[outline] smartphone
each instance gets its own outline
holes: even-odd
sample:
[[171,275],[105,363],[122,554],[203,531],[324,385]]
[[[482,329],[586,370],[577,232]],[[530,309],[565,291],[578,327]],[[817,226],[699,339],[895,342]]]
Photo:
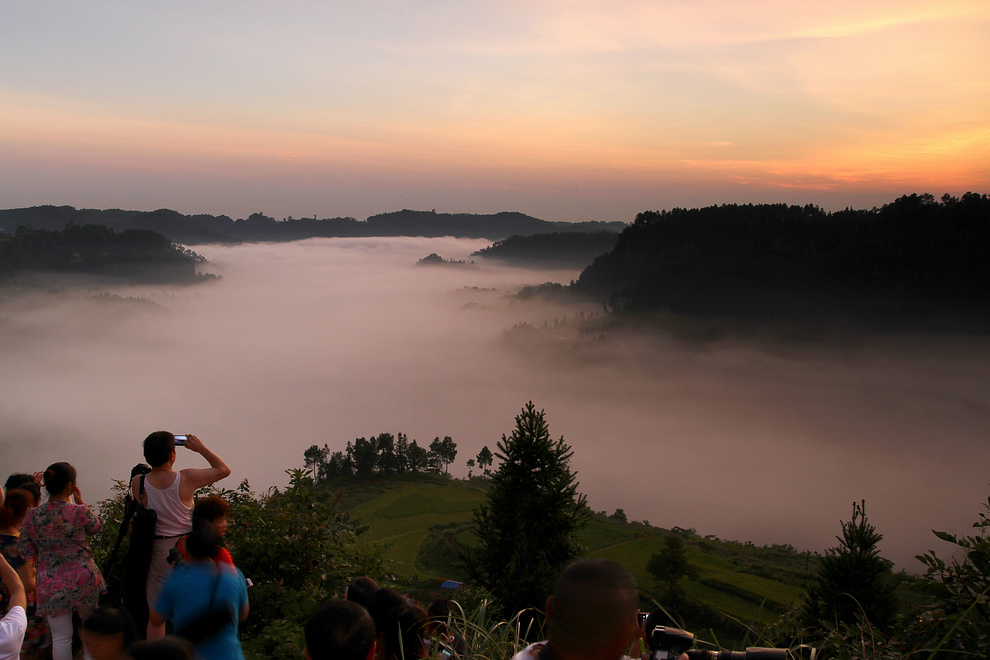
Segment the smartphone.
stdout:
[[175,446],[185,446],[187,439],[186,433],[181,435],[174,435],[174,442]]

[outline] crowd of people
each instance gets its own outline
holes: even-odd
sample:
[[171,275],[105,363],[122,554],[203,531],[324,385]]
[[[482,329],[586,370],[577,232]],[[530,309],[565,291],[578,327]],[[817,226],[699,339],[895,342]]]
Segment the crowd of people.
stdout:
[[[73,660],[75,639],[80,640],[85,660],[170,657],[243,658],[236,627],[248,614],[247,582],[222,544],[229,506],[217,495],[194,499],[195,492],[230,475],[230,468],[195,435],[180,436],[182,445],[203,457],[209,466],[174,470],[177,443],[174,434],[162,431],[150,434],[142,445],[147,468],[133,478],[131,498],[146,511],[154,513],[154,526],[143,583],[147,607],[145,621],[125,610],[99,606],[108,589],[87,540],[101,528],[103,521],[83,500],[73,465],[56,462],[40,473],[11,475],[0,492],[0,575],[3,579],[0,591],[0,660],[42,658]],[[167,622],[172,624],[173,635],[166,636]],[[42,486],[48,495],[42,503]]]
[[[249,613],[248,582],[222,544],[230,506],[218,495],[194,498],[195,492],[230,475],[230,468],[195,435],[177,436],[186,449],[203,457],[209,467],[176,469],[176,435],[158,431],[147,436],[142,449],[149,468],[134,475],[129,493],[137,505],[154,514],[154,526],[143,580],[146,620],[130,609],[99,606],[107,588],[88,541],[104,522],[83,500],[73,465],[55,462],[42,472],[10,475],[0,494],[0,660],[47,658],[73,660],[76,639],[86,660],[201,658],[208,660],[244,659],[237,628]],[[430,656],[452,660],[466,656],[465,640],[448,628],[449,602],[439,598],[426,607],[393,589],[380,587],[368,576],[351,580],[341,599],[328,602],[311,616],[303,628],[307,660],[414,660]],[[569,660],[573,658],[616,660],[626,653],[638,657],[637,605],[636,583],[624,568],[606,560],[580,560],[565,570],[546,605],[548,641],[521,650],[514,660]]]

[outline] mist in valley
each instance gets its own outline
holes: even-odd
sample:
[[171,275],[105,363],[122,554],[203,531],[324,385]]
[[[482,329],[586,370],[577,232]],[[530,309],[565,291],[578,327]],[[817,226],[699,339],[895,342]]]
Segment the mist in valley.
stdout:
[[[985,467],[990,463],[990,348],[983,337],[910,337],[860,340],[839,345],[724,341],[691,344],[661,335],[587,337],[547,332],[539,342],[506,342],[505,330],[523,322],[537,327],[598,310],[593,304],[579,309],[508,298],[522,286],[577,278],[578,270],[534,271],[482,263],[475,268],[416,266],[416,261],[433,251],[448,259],[465,259],[488,242],[462,239],[376,238],[372,239],[315,239],[294,243],[196,247],[219,282],[189,287],[124,287],[92,281],[71,288],[42,281],[0,293],[0,450],[3,472],[35,471],[61,459],[75,464],[88,503],[108,496],[114,479],[125,479],[141,456],[140,441],[153,430],[196,433],[234,469],[222,486],[233,489],[244,478],[255,491],[286,484],[285,469],[303,466],[303,451],[314,443],[340,450],[357,437],[402,432],[423,445],[449,434],[458,445],[454,476],[467,475],[466,460],[512,431],[515,417],[528,400],[545,410],[552,435],[570,443],[581,489],[594,510],[624,509],[629,519],[759,544],[784,543],[818,552],[834,545],[841,521],[851,518],[852,502],[865,499],[868,518],[885,537],[881,552],[907,570],[921,570],[913,556],[929,549],[947,550],[930,530],[967,531],[990,493]],[[203,465],[203,459],[180,452],[177,468]]]

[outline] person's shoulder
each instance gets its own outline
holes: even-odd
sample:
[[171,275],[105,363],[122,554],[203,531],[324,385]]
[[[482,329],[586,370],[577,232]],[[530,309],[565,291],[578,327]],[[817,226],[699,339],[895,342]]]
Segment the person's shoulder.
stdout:
[[8,610],[6,614],[2,618],[3,624],[6,626],[12,626],[17,629],[26,629],[27,625],[27,618],[25,609],[19,605],[15,605]]
[[223,564],[234,566],[234,562],[232,557],[229,552],[226,548],[222,547],[218,549],[217,554],[214,558],[218,565]]
[[547,642],[538,642],[530,645],[517,653],[513,658],[513,660],[536,660]]
[[219,562],[216,563],[217,569],[221,575],[230,580],[239,580],[244,581],[245,579],[243,574],[240,569],[236,567],[233,563]]

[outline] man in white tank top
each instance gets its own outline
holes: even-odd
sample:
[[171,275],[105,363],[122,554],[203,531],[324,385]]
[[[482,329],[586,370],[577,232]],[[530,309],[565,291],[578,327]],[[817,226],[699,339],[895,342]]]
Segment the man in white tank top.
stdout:
[[[176,472],[173,468],[176,457],[175,438],[172,433],[161,431],[150,434],[144,441],[144,455],[152,470],[145,477],[145,494],[141,496],[139,476],[134,478],[131,485],[133,497],[145,507],[157,512],[156,537],[146,585],[149,609],[153,610],[170,569],[167,560],[168,553],[180,536],[188,534],[192,528],[191,524],[194,493],[200,488],[210,485],[228,476],[232,472],[225,462],[208,449],[202,441],[193,435],[186,436],[185,447],[203,456],[209,464],[210,468],[187,468]],[[164,626],[153,626],[148,622],[147,639],[162,637],[165,632]]]

